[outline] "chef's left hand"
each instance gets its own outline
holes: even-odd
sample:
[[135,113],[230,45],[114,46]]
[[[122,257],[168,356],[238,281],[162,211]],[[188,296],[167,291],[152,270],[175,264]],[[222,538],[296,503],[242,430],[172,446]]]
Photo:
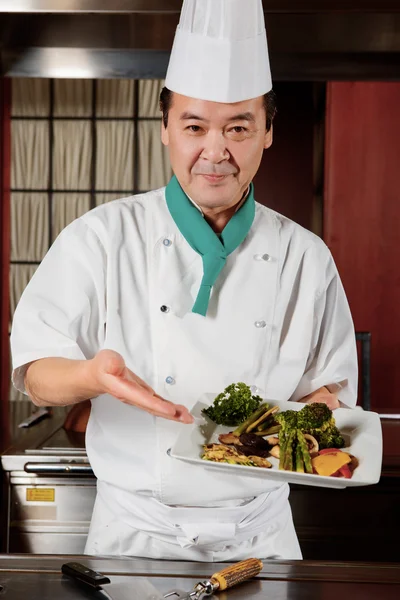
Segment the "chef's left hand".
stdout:
[[301,399],[300,402],[308,404],[317,403],[321,403],[326,404],[332,411],[340,407],[340,403],[337,394],[330,392],[326,387],[322,387],[317,390]]

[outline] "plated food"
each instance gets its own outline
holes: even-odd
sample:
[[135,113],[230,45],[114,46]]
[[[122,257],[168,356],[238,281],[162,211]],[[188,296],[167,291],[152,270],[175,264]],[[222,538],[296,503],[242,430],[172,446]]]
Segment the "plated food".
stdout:
[[[288,401],[260,400],[258,404],[258,418],[254,421],[252,415],[246,415],[242,421],[229,426],[218,424],[205,414],[215,400],[217,394],[207,393],[200,396],[191,409],[195,421],[190,425],[180,428],[175,439],[166,451],[172,459],[197,467],[198,472],[184,472],[202,481],[202,485],[213,485],[213,480],[221,478],[229,486],[231,478],[239,477],[242,485],[253,478],[258,479],[261,485],[280,482],[318,487],[339,489],[377,484],[381,474],[383,445],[382,438],[382,427],[379,414],[357,407],[353,409],[339,408],[333,412],[334,421],[328,420],[337,430],[324,426],[313,433],[303,432],[314,472],[307,473],[303,457],[304,472],[279,468],[281,449],[281,425],[278,421],[278,416],[292,411],[300,413],[306,404]],[[268,453],[264,454],[265,448],[255,448],[255,438],[240,438],[247,428],[261,418],[259,422],[249,433],[268,444]],[[297,469],[297,443],[295,456],[293,444],[285,449],[292,447],[292,468]],[[330,442],[326,431],[331,431],[332,438]],[[317,450],[312,437],[319,443]],[[342,443],[336,436],[337,431],[342,439]],[[350,479],[346,470],[346,464],[350,471]],[[230,410],[227,404],[223,411]],[[210,460],[205,460],[207,452]],[[243,446],[250,446],[247,451]]]
[[219,434],[218,443],[204,444],[202,459],[207,461],[265,468],[272,468],[271,457],[279,460],[279,470],[350,479],[358,464],[358,459],[350,453],[342,450],[345,445],[344,439],[336,424],[332,411],[325,404],[317,403],[306,405],[299,411],[292,410],[280,411],[278,406],[270,406],[257,396],[253,396],[250,389],[243,383],[229,385],[214,401],[214,404],[202,412],[218,424],[236,426],[231,432]]

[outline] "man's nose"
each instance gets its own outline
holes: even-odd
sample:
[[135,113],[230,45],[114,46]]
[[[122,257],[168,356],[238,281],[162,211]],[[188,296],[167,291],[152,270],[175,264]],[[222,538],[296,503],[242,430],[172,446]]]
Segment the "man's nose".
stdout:
[[221,133],[215,132],[209,132],[206,137],[204,147],[201,156],[201,158],[207,159],[209,161],[216,164],[229,159],[230,155],[228,150],[226,146],[226,141],[224,137]]

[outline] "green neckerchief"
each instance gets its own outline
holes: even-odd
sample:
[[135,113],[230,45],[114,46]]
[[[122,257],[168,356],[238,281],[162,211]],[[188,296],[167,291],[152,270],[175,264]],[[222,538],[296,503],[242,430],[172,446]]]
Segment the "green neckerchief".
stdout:
[[166,189],[166,201],[170,213],[181,233],[192,248],[202,256],[203,266],[203,277],[197,298],[191,312],[206,316],[212,287],[215,283],[225,264],[227,256],[233,252],[245,239],[254,221],[255,211],[254,188],[252,183],[249,194],[245,202],[229,221],[219,237],[213,230],[200,212],[187,197],[174,175]]

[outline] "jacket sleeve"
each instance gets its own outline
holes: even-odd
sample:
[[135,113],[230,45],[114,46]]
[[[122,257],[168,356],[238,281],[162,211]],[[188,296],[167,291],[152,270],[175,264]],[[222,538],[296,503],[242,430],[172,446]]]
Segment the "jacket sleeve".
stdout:
[[39,359],[51,357],[60,357],[79,360],[92,358],[99,350],[103,344],[106,309],[105,302],[106,254],[103,246],[95,233],[81,218],[71,224],[60,234],[43,260],[23,293],[14,315],[11,334],[11,348],[13,367],[13,385],[25,394],[24,377],[28,364]]
[[312,342],[306,369],[291,399],[297,402],[309,394],[324,386],[332,392],[337,393],[341,403],[347,407],[355,407],[357,400],[358,370],[357,352],[354,325],[345,293],[338,273],[332,257],[328,251],[329,255],[323,272],[325,276],[315,299]]

